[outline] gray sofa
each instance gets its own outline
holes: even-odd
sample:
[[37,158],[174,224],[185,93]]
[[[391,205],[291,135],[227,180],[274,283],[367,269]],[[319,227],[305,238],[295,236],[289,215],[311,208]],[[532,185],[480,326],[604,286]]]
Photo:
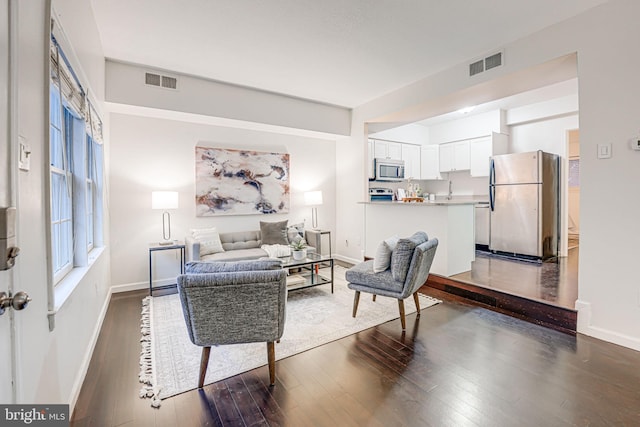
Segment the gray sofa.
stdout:
[[[215,253],[203,256],[200,255],[200,243],[191,236],[187,236],[185,240],[187,262],[198,261],[208,261],[212,262],[225,261],[254,260],[268,256],[267,252],[262,249],[261,230],[252,230],[250,231],[244,231],[219,233],[224,252]],[[305,230],[305,239],[309,245],[308,252],[314,252],[319,247],[321,239],[320,232],[313,230]]]

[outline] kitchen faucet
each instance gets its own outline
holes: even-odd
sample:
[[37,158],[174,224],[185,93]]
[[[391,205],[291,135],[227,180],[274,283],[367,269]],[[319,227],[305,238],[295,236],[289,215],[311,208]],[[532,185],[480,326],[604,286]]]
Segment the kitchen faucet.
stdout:
[[448,191],[447,200],[451,200],[452,198],[452,182],[450,179],[448,182]]

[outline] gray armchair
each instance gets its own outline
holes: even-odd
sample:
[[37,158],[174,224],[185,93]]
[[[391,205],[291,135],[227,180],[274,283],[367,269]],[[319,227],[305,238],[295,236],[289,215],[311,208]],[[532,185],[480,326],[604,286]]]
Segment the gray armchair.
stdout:
[[426,282],[438,245],[438,240],[434,238],[429,240],[427,234],[423,232],[416,232],[409,238],[399,239],[391,254],[390,268],[376,273],[373,269],[374,261],[370,260],[358,264],[348,270],[345,277],[348,282],[348,288],[355,290],[352,316],[356,317],[357,310],[359,302],[360,292],[365,292],[373,294],[373,300],[378,295],[396,298],[398,302],[402,329],[406,330],[404,300],[412,294],[415,302],[418,316],[421,315],[417,290]]
[[279,260],[270,259],[266,260],[208,263],[204,262],[187,263],[186,274],[178,276],[177,284],[189,337],[194,344],[203,347],[198,387],[202,389],[208,364],[211,346],[218,345],[257,342],[266,342],[269,368],[270,384],[275,384],[275,355],[274,342],[280,339],[284,330],[286,297],[286,273]]

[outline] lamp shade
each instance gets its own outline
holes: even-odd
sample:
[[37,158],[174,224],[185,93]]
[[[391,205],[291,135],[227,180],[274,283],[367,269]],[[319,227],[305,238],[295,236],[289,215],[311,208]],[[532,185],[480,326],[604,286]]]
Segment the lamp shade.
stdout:
[[317,190],[319,191],[309,191],[304,193],[305,205],[312,206],[317,205],[321,205],[323,204],[323,200],[322,191]]
[[174,191],[152,191],[152,209],[176,209],[179,207],[178,200],[178,192]]

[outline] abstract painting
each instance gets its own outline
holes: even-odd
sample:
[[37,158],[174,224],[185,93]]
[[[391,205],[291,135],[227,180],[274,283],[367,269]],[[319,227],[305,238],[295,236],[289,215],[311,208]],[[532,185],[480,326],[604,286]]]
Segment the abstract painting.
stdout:
[[236,215],[288,213],[290,202],[289,171],[289,153],[273,153],[244,150],[213,148],[196,146],[196,216]]

